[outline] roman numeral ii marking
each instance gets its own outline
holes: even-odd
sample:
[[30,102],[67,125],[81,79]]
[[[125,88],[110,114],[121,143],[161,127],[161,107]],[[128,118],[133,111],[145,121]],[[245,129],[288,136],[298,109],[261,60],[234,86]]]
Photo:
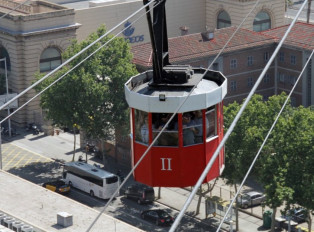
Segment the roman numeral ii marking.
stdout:
[[[161,170],[166,170],[171,171],[172,170],[171,167],[171,158],[160,158],[162,163],[162,166]],[[165,161],[168,160],[168,162]]]

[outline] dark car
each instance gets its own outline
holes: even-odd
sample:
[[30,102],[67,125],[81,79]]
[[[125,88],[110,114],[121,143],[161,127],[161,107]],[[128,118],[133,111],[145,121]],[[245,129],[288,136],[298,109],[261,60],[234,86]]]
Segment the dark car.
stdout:
[[241,195],[241,196],[238,197],[238,203],[241,208],[248,208],[250,206],[259,205],[265,201],[266,199],[265,195],[259,192],[253,191],[252,191]]
[[174,220],[174,218],[169,215],[165,210],[157,209],[153,210],[147,210],[142,212],[141,214],[141,218],[145,220],[147,220],[156,224],[157,225],[164,225],[164,226],[172,224]]
[[63,194],[69,193],[70,191],[70,186],[67,184],[62,180],[59,180],[55,181],[47,182],[42,185],[43,187],[55,192]]
[[133,199],[137,201],[139,205],[140,204],[145,203],[150,203],[154,201],[155,197],[154,189],[151,187],[145,185],[141,185],[135,184],[134,185],[128,186],[125,192],[125,196],[129,199]]
[[297,208],[292,209],[288,211],[286,215],[282,215],[281,217],[287,219],[285,220],[289,220],[289,215],[291,220],[296,222],[298,223],[302,223],[306,221],[307,217],[307,213],[305,209],[301,207],[297,207]]

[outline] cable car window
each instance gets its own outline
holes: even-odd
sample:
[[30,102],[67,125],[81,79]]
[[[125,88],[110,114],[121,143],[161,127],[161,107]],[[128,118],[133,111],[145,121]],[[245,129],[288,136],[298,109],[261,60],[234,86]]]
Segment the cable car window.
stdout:
[[206,138],[209,138],[213,136],[217,135],[216,124],[216,113],[215,106],[207,109],[206,116]]
[[[178,146],[178,128],[177,124],[178,120],[177,119],[177,114],[169,124],[168,126],[159,137],[157,141],[155,142],[154,146]],[[152,116],[152,121],[153,139],[156,139],[155,138],[171,117],[171,114],[167,113],[153,113]]]
[[183,145],[186,146],[202,143],[203,143],[203,120],[202,113],[199,109],[199,111],[187,112],[182,115],[182,120],[183,140]]
[[146,144],[146,146],[149,142],[149,138],[148,119],[148,113],[143,111],[137,110],[135,108],[134,112],[135,128],[135,141],[141,143]]

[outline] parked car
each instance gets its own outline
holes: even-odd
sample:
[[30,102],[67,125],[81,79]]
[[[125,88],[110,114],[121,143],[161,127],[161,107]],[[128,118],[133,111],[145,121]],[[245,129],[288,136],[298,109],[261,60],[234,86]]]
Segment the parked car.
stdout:
[[241,196],[238,197],[238,203],[241,208],[248,208],[250,206],[259,205],[265,201],[266,199],[265,195],[259,192],[253,191],[252,191],[241,195]]
[[154,189],[151,187],[145,185],[141,185],[136,184],[129,186],[128,186],[125,192],[125,193],[126,198],[135,200],[139,203],[138,204],[146,203],[150,203],[154,201],[155,197]]
[[63,194],[69,193],[70,191],[70,186],[67,184],[62,180],[55,180],[57,181],[47,182],[42,185],[43,187],[55,192]]
[[154,209],[152,210],[147,210],[142,212],[141,214],[141,218],[145,220],[147,220],[156,224],[157,225],[164,225],[164,226],[172,224],[174,220],[174,218],[169,215],[165,210],[159,209]]
[[292,209],[288,211],[286,215],[282,215],[281,217],[287,219],[285,220],[289,220],[289,215],[291,220],[296,222],[298,223],[302,223],[306,221],[307,217],[307,213],[305,209],[301,207],[297,207],[297,208]]

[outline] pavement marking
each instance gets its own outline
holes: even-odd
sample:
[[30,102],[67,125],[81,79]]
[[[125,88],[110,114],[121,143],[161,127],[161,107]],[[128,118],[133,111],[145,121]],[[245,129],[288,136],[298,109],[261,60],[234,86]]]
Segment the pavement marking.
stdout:
[[29,154],[24,154],[22,158],[21,156],[21,158],[16,164],[17,167],[19,163],[25,159],[23,158]]
[[19,155],[21,154],[18,152],[12,157],[14,158],[12,158],[7,162],[5,166],[10,165],[10,162],[11,164],[13,160]]
[[53,160],[44,156],[26,149],[14,144],[3,144],[2,154],[3,156],[3,161],[2,159],[4,169],[8,169],[16,167],[24,167],[28,164],[32,162],[49,162],[53,161]]

